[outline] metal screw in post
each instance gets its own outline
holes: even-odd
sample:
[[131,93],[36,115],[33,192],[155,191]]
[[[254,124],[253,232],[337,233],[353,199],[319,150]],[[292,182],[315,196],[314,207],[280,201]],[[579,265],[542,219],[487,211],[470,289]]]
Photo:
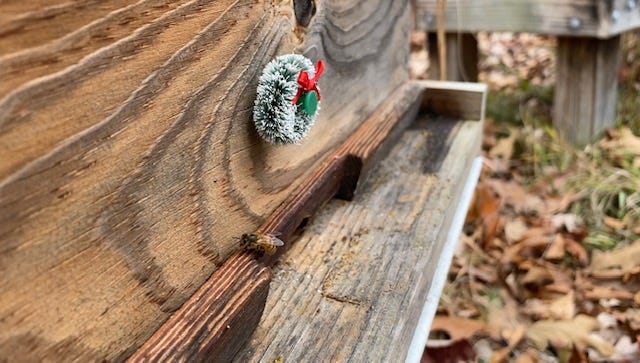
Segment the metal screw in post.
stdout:
[[627,0],[626,4],[626,8],[627,10],[631,10],[635,9],[637,5],[637,1],[635,0]]
[[579,19],[575,17],[571,17],[568,22],[568,26],[570,30],[578,30],[582,25],[582,21]]
[[431,27],[435,25],[435,17],[433,14],[429,13],[427,13],[424,18],[428,26]]
[[619,21],[621,14],[619,10],[613,10],[611,17],[611,19],[614,23]]

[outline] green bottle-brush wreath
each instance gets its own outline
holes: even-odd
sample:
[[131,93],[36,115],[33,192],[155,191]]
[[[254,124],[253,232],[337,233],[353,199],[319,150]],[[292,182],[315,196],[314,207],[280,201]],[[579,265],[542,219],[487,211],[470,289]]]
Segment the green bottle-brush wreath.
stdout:
[[259,80],[253,114],[254,124],[259,135],[268,142],[279,145],[298,143],[305,137],[316,118],[320,108],[320,95],[316,82],[323,70],[324,64],[320,61],[314,66],[310,60],[302,55],[288,54],[276,58],[266,65]]

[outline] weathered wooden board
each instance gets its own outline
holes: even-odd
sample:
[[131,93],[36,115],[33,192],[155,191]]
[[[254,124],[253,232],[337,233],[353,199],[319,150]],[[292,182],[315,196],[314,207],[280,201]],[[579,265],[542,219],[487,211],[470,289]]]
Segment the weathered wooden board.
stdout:
[[[66,2],[46,0],[36,2],[0,2],[0,252],[0,358],[11,360],[90,360],[118,360],[131,354],[186,300],[237,247],[236,237],[257,227],[296,188],[324,155],[346,138],[407,77],[408,39],[408,1],[316,1],[316,14],[294,14],[292,1],[231,0]],[[296,50],[328,64],[320,84],[323,91],[322,113],[307,141],[293,147],[272,147],[259,140],[250,123],[257,78],[263,66],[276,55]],[[298,19],[311,18],[308,29],[295,24]]]
[[265,312],[259,326],[248,345],[236,357],[236,362],[269,362],[281,356],[284,361],[343,362],[402,362],[407,353],[428,292],[436,265],[472,161],[479,154],[482,123],[477,121],[461,122],[448,119],[428,119],[422,116],[401,138],[390,154],[372,173],[352,202],[333,200],[307,225],[307,229],[275,267]]
[[359,182],[364,180],[368,172],[394,143],[408,124],[414,120],[424,94],[424,85],[420,82],[409,82],[393,93],[343,144],[336,148],[274,212],[258,229],[258,233],[277,236],[286,242],[283,246],[278,248],[275,254],[262,256],[258,262],[254,253],[249,251],[233,255],[141,348],[129,358],[131,362],[159,361],[207,361],[214,357],[216,361],[230,361],[240,346],[252,333],[264,308],[266,294],[254,292],[268,277],[264,278],[255,272],[264,270],[264,265],[272,265],[291,245],[292,237],[299,227],[329,200],[335,196],[351,199]]
[[[640,26],[640,5],[636,1],[618,0],[458,0],[447,2],[445,27],[449,31],[472,32],[485,31],[528,32],[572,36],[585,36],[607,38]],[[436,31],[436,0],[416,0],[416,7],[414,25],[421,30]]]

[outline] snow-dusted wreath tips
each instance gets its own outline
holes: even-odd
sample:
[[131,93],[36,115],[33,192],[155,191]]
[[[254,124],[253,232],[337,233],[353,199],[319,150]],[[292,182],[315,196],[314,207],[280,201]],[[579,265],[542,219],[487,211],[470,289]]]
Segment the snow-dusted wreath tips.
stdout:
[[298,143],[305,137],[313,124],[320,108],[320,93],[316,83],[324,69],[324,63],[319,60],[315,66],[310,60],[302,55],[289,54],[277,57],[266,65],[259,80],[254,108],[253,118],[256,129],[260,136],[269,142],[277,145]]

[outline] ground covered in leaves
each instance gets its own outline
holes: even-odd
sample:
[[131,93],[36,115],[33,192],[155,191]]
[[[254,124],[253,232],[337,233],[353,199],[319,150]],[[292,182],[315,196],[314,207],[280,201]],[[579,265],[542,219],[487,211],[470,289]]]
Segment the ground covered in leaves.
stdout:
[[[482,80],[491,87],[483,146],[484,168],[467,221],[432,328],[432,336],[423,360],[429,362],[456,362],[460,360],[484,362],[639,362],[640,320],[640,136],[640,43],[638,34],[625,38],[625,58],[621,73],[620,126],[607,131],[599,141],[578,151],[562,141],[550,126],[554,71],[554,39],[523,34],[479,34]],[[416,52],[413,59],[424,57]]]

